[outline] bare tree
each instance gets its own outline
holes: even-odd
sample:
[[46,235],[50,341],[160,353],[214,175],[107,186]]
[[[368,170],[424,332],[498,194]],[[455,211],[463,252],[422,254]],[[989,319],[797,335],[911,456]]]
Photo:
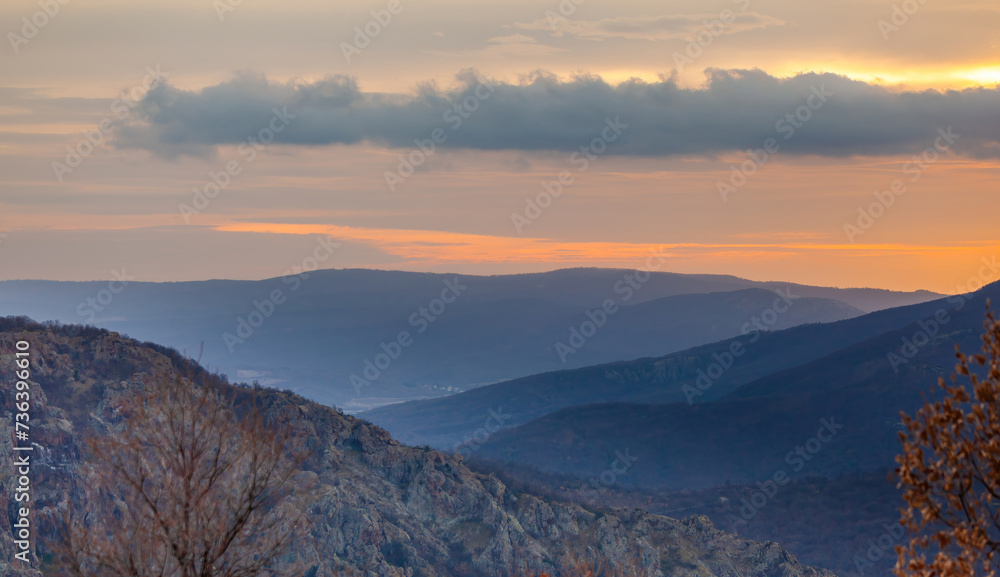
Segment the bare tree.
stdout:
[[[902,417],[909,432],[900,434],[904,444],[897,471],[908,508],[904,510],[901,522],[913,532],[925,532],[913,538],[907,546],[896,546],[898,557],[895,573],[901,577],[965,577],[977,575],[995,576],[1000,568],[1000,420],[1000,322],[988,311],[982,354],[965,355],[956,347],[958,363],[950,384],[941,378],[938,385],[946,392],[942,400],[927,404],[912,417]],[[968,385],[958,384],[958,376],[968,380]]]
[[[297,447],[290,429],[266,422],[257,400],[250,394],[221,394],[218,389],[175,376],[148,383],[138,395],[128,396],[114,407],[118,417],[108,433],[95,434],[88,440],[87,502],[69,512],[65,521],[61,553],[64,572],[77,577],[127,576],[132,577],[248,577],[273,574],[277,559],[287,552],[303,521],[303,507],[293,499],[295,475],[305,456]],[[234,399],[241,395],[245,402],[237,404]]]

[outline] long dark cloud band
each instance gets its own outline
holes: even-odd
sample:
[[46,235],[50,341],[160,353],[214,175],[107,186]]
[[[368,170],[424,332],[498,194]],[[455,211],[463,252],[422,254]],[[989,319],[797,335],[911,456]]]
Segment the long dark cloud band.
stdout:
[[409,95],[362,92],[354,79],[338,76],[311,83],[274,83],[261,76],[247,75],[198,91],[183,91],[165,83],[149,92],[140,105],[138,120],[120,128],[116,143],[120,147],[147,149],[166,156],[208,154],[218,146],[242,143],[272,123],[275,108],[294,116],[274,139],[280,143],[311,146],[368,143],[386,147],[413,148],[415,140],[428,138],[439,128],[445,140],[437,145],[452,149],[548,151],[574,151],[599,136],[609,118],[630,126],[607,153],[632,156],[710,155],[760,146],[767,138],[776,138],[785,153],[836,156],[915,153],[933,144],[940,128],[962,135],[952,146],[956,152],[983,158],[1000,158],[1000,88],[975,88],[958,91],[901,91],[829,74],[804,73],[790,78],[776,78],[758,70],[710,70],[704,86],[692,89],[681,87],[668,78],[658,82],[630,81],[613,86],[594,76],[562,81],[542,73],[521,84],[497,83],[487,87],[470,70],[459,75],[460,87],[449,92],[426,86]]

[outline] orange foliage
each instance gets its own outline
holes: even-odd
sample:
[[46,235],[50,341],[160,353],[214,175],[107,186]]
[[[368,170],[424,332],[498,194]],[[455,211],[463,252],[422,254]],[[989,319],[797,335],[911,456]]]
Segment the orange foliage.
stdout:
[[[939,385],[945,392],[943,400],[927,404],[912,417],[902,416],[908,432],[900,434],[904,444],[903,454],[897,457],[898,474],[908,508],[904,510],[900,523],[913,532],[924,531],[905,546],[896,546],[898,557],[895,573],[901,577],[943,577],[996,576],[1000,567],[1000,451],[1000,322],[988,311],[985,327],[983,354],[967,355],[957,350],[958,363],[950,384],[940,378]],[[958,384],[958,376],[964,377],[969,384]]]

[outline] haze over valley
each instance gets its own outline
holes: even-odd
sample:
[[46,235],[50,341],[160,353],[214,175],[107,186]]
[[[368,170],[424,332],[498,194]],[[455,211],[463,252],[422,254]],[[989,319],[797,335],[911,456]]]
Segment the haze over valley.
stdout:
[[453,0],[6,0],[0,8],[0,397],[0,577],[997,577],[1000,572],[1000,249],[996,211],[1000,162],[1000,4],[984,0],[859,0],[819,3],[790,0],[514,0],[505,2]]

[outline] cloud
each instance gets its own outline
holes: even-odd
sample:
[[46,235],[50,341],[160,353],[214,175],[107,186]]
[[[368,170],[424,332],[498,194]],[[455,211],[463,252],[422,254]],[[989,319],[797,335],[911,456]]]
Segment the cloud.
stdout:
[[773,17],[752,12],[742,12],[726,17],[732,21],[726,24],[719,21],[719,14],[684,14],[653,16],[639,16],[606,18],[594,21],[578,20],[564,20],[554,21],[546,18],[524,23],[516,23],[515,26],[523,30],[535,30],[550,31],[553,36],[561,37],[565,34],[581,39],[594,40],[616,39],[645,40],[651,41],[675,39],[692,39],[698,32],[711,31],[706,26],[706,22],[715,21],[714,27],[723,27],[718,34],[730,34],[773,26],[785,25],[784,21]]
[[514,44],[533,43],[537,42],[535,39],[522,34],[517,33],[509,35],[496,37],[489,39],[489,43],[504,44]]
[[536,58],[569,51],[567,49],[555,47],[539,43],[536,39],[519,33],[489,38],[487,47],[473,50],[455,50],[451,51],[433,50],[425,51],[429,54],[450,57],[457,56],[467,58],[481,59],[485,58],[490,59],[499,57]]
[[[218,145],[236,145],[268,128],[277,108],[295,117],[273,137],[276,143],[308,146],[370,144],[384,147],[409,149],[439,128],[446,139],[436,146],[453,149],[574,152],[600,136],[609,118],[630,126],[607,150],[608,154],[639,156],[710,156],[762,146],[767,138],[776,138],[782,153],[839,156],[917,153],[932,145],[939,131],[950,127],[960,136],[951,150],[982,158],[1000,158],[1000,87],[967,89],[960,91],[901,91],[830,74],[805,73],[781,79],[758,70],[708,70],[706,83],[698,88],[683,88],[670,78],[651,83],[637,80],[612,85],[593,75],[563,80],[538,72],[517,84],[498,82],[487,88],[471,70],[460,73],[458,87],[447,91],[424,85],[411,95],[363,92],[353,78],[338,76],[310,83],[275,83],[256,75],[245,75],[195,92],[164,85],[149,91],[136,113],[139,121],[124,125],[115,140],[118,147],[146,149],[165,156],[210,154]],[[815,111],[806,107],[821,102],[815,93],[824,92],[826,102]]]

